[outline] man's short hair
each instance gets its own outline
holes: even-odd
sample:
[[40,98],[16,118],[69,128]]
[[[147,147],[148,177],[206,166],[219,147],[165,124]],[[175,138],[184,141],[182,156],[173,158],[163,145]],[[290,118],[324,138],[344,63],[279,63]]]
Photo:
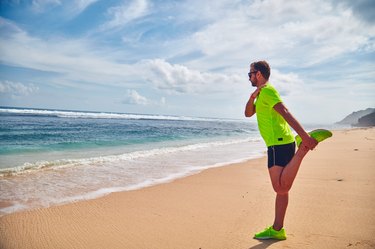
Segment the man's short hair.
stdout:
[[265,61],[260,61],[252,63],[253,66],[256,71],[260,71],[264,78],[268,81],[270,76],[271,70],[269,64]]

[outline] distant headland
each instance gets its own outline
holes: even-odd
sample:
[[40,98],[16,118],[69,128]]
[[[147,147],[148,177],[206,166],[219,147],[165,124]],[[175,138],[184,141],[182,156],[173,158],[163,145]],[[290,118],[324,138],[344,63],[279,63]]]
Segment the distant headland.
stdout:
[[367,109],[354,112],[350,114],[340,121],[335,123],[337,124],[344,125],[349,125],[357,127],[368,127],[375,126],[375,108],[367,108]]

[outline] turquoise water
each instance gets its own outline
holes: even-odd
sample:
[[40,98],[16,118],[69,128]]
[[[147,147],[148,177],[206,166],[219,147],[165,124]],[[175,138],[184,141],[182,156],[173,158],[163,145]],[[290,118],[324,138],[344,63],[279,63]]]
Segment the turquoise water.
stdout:
[[1,107],[0,112],[0,205],[0,215],[37,207],[45,207],[85,199],[95,198],[112,192],[136,189],[173,180],[177,178],[196,173],[204,169],[241,161],[261,156],[265,150],[264,144],[260,138],[255,122],[247,122],[235,120],[198,118],[173,116],[109,113],[9,108]]

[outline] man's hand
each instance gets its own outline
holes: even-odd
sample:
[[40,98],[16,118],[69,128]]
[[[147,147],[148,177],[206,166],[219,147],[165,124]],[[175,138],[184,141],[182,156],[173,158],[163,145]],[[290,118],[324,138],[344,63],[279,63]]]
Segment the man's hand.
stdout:
[[302,138],[302,142],[301,146],[309,150],[312,150],[317,146],[318,142],[313,138],[309,136],[309,135],[302,127],[299,123],[288,110],[285,105],[281,102],[279,102],[273,107],[287,122],[297,133]]
[[254,103],[255,99],[259,94],[262,87],[258,87],[250,96],[250,97],[246,105],[245,110],[245,117],[250,117],[254,115],[256,111]]
[[310,150],[312,150],[317,146],[318,142],[318,141],[313,138],[309,136],[307,136],[302,139],[302,144],[300,144]]
[[264,86],[260,86],[262,87],[257,87],[257,89],[251,94],[251,98],[255,99],[258,95],[259,95],[260,91]]

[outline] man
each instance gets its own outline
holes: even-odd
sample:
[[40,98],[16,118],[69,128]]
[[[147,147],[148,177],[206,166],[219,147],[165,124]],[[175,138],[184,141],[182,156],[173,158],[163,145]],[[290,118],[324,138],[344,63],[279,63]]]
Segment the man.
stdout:
[[[282,101],[279,94],[276,90],[268,81],[270,74],[270,67],[266,61],[260,61],[250,64],[249,80],[256,89],[251,95],[246,105],[245,112],[245,117],[252,117],[256,112],[259,130],[268,148],[268,168],[273,188],[276,193],[275,213],[275,217],[273,225],[261,232],[255,234],[254,238],[259,239],[278,239],[282,240],[286,239],[286,234],[284,228],[284,220],[288,203],[288,193],[291,188],[299,168],[304,157],[310,150],[314,149],[318,142],[308,134],[288,110]],[[295,143],[294,136],[290,128],[290,126],[295,130],[302,139],[302,143],[299,147],[295,154]]]

